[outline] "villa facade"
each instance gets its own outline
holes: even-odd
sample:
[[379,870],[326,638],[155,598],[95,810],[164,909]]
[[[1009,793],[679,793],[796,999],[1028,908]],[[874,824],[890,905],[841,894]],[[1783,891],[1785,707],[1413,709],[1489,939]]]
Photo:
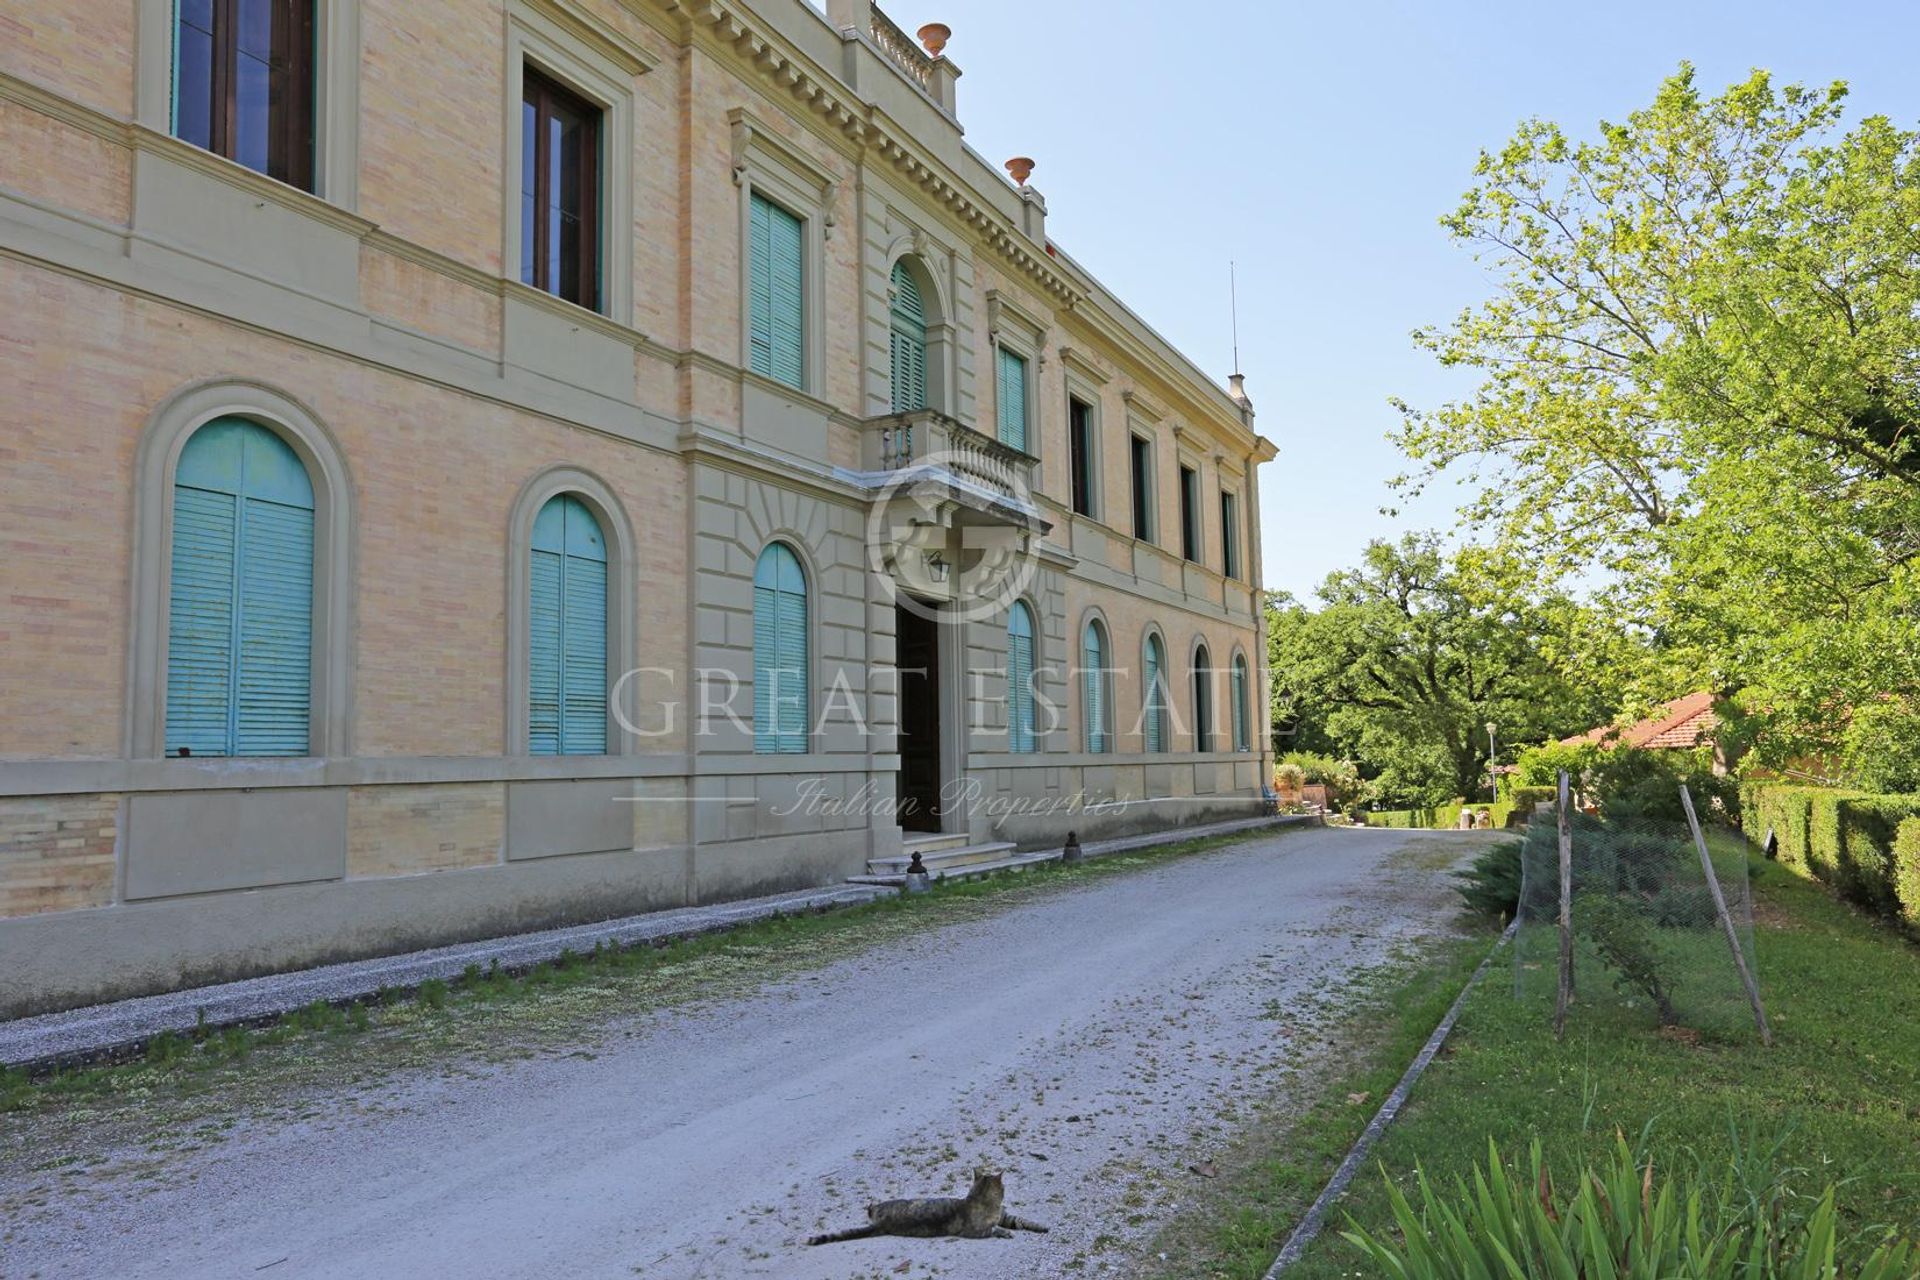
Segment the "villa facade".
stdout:
[[865,0],[506,0],[446,0],[429,7],[387,0],[39,0],[0,26],[0,1016],[458,939],[829,883],[924,848],[1045,845],[1259,812],[1269,774],[1255,469],[1273,456],[1243,392],[1209,379],[1047,238],[1044,198],[965,146],[955,111],[959,72],[931,31],[925,50]]

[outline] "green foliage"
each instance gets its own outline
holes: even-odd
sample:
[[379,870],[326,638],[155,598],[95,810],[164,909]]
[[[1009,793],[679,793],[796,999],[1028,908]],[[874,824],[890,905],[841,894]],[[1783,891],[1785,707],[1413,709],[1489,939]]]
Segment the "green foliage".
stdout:
[[1920,792],[1920,717],[1905,700],[1878,699],[1854,710],[1842,741],[1842,766],[1850,782],[1861,790],[1883,793]]
[[1892,859],[1895,895],[1902,921],[1910,927],[1920,926],[1920,817],[1908,817],[1899,824],[1894,843]]
[[1663,1027],[1680,1021],[1673,1003],[1672,980],[1653,933],[1657,921],[1646,905],[1605,888],[1575,894],[1572,911],[1577,931],[1592,942],[1622,991],[1650,999]]
[[1518,908],[1522,886],[1524,843],[1518,839],[1503,841],[1481,852],[1468,868],[1456,874],[1457,889],[1469,909],[1504,921],[1513,918]]
[[1419,1212],[1400,1189],[1389,1182],[1388,1194],[1399,1243],[1350,1223],[1345,1237],[1374,1262],[1379,1274],[1405,1280],[1571,1280],[1605,1277],[1621,1280],[1902,1280],[1920,1266],[1920,1249],[1890,1241],[1873,1249],[1854,1266],[1842,1268],[1834,1189],[1826,1189],[1803,1222],[1787,1214],[1750,1214],[1739,1202],[1669,1176],[1658,1176],[1651,1163],[1639,1161],[1620,1138],[1609,1162],[1582,1171],[1572,1195],[1559,1194],[1536,1139],[1524,1178],[1503,1164],[1491,1139],[1486,1164],[1474,1168],[1472,1183],[1457,1179],[1446,1193],[1436,1188],[1423,1169],[1417,1173]]
[[1678,788],[1687,786],[1698,814],[1704,822],[1715,814],[1736,819],[1739,809],[1739,791],[1733,779],[1714,773],[1711,749],[1702,747],[1693,751],[1651,750],[1622,747],[1596,754],[1587,772],[1586,790],[1597,798],[1604,813],[1611,819],[1639,819],[1684,823],[1685,815]]
[[1798,873],[1825,883],[1852,902],[1880,914],[1920,924],[1920,829],[1909,834],[1909,824],[1920,818],[1920,795],[1871,795],[1825,788],[1758,783],[1746,787],[1748,811],[1745,830],[1749,838],[1760,842],[1771,829],[1778,843],[1778,860]]
[[1812,875],[1809,853],[1812,799],[1822,789],[1791,784],[1752,781],[1742,788],[1743,830],[1756,843],[1764,842],[1769,831],[1773,834],[1776,844],[1775,858],[1801,875]]
[[1565,744],[1555,741],[1527,748],[1520,753],[1515,762],[1516,771],[1513,777],[1516,785],[1552,789],[1557,788],[1558,773],[1564,769],[1577,784],[1585,772],[1603,752],[1596,743]]
[[1509,791],[1507,800],[1513,812],[1530,817],[1540,804],[1554,804],[1557,800],[1557,786],[1520,785],[1512,787]]
[[1524,122],[1507,145],[1481,154],[1472,188],[1443,225],[1496,275],[1493,297],[1417,338],[1445,366],[1476,370],[1482,381],[1466,399],[1428,410],[1404,406],[1399,442],[1414,463],[1407,490],[1467,472],[1475,498],[1462,513],[1467,529],[1551,583],[1598,575],[1617,614],[1642,620],[1659,642],[1636,676],[1647,693],[1681,684],[1743,695],[1726,733],[1771,768],[1847,750],[1864,786],[1909,785],[1920,729],[1869,712],[1851,744],[1840,741],[1847,718],[1892,696],[1902,710],[1920,696],[1920,406],[1920,263],[1911,234],[1920,221],[1920,136],[1874,115],[1842,133],[1845,87],[1776,86],[1763,71],[1711,97],[1684,64],[1643,107],[1581,139],[1541,119]]
[[1352,762],[1317,753],[1294,751],[1282,756],[1275,770],[1277,780],[1282,770],[1297,771],[1300,782],[1309,785],[1324,785],[1328,791],[1330,808],[1344,812],[1356,808],[1365,801],[1369,789]]
[[1322,607],[1313,610],[1283,595],[1268,598],[1268,620],[1276,721],[1328,742],[1338,754],[1358,761],[1376,796],[1386,804],[1415,808],[1488,793],[1488,721],[1497,724],[1503,741],[1533,741],[1586,727],[1612,709],[1611,664],[1583,661],[1606,626],[1597,615],[1556,594],[1530,595],[1512,589],[1512,574],[1477,551],[1445,554],[1433,536],[1408,536],[1398,543],[1373,542],[1358,567],[1330,574],[1318,592]]

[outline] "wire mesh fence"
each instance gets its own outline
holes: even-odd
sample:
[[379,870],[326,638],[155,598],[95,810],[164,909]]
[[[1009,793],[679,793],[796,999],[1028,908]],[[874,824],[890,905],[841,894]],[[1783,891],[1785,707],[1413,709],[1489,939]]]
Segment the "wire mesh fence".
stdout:
[[[1757,979],[1753,948],[1752,900],[1746,846],[1739,835],[1715,829],[1703,832],[1706,860],[1688,824],[1645,820],[1615,820],[1572,811],[1568,824],[1570,896],[1566,899],[1571,938],[1570,995],[1564,1015],[1568,1026],[1606,1022],[1657,1026],[1668,1034],[1735,1040],[1759,1039]],[[1562,876],[1561,823],[1553,805],[1543,805],[1528,823],[1522,854],[1522,883],[1514,944],[1515,998],[1553,1018],[1560,998]],[[1707,877],[1711,866],[1724,912]]]

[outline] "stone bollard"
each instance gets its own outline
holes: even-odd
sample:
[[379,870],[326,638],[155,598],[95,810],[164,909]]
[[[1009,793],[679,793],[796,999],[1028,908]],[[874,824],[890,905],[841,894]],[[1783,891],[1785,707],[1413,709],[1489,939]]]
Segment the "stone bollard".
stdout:
[[1075,831],[1070,831],[1065,842],[1062,859],[1063,863],[1079,863],[1084,856]]
[[927,893],[931,886],[931,878],[919,852],[915,852],[911,857],[909,865],[906,870],[906,875],[903,891],[909,894]]

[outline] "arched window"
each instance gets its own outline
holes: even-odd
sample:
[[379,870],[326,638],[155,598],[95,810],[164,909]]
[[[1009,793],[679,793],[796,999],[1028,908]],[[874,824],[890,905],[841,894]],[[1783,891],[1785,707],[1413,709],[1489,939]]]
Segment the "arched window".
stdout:
[[928,353],[926,314],[920,289],[904,261],[895,262],[891,276],[891,409],[896,414],[928,407],[927,374]]
[[533,524],[529,579],[529,753],[536,755],[585,755],[606,753],[608,738],[608,554],[605,533],[589,508],[578,497],[561,493],[543,504]]
[[1249,734],[1248,679],[1248,667],[1244,655],[1235,654],[1232,667],[1230,696],[1232,700],[1230,711],[1232,719],[1233,750],[1237,752],[1251,752],[1251,743]]
[[1144,749],[1151,754],[1167,751],[1168,700],[1167,695],[1164,648],[1158,635],[1149,635],[1145,643],[1143,681],[1143,725]]
[[1083,703],[1086,750],[1091,753],[1105,753],[1111,750],[1110,711],[1108,705],[1108,669],[1106,636],[1100,622],[1088,621],[1083,638]]
[[174,474],[164,747],[165,754],[204,756],[305,756],[310,752],[315,505],[313,482],[300,458],[277,434],[245,418],[222,416],[196,429],[180,453]]
[[1034,627],[1031,612],[1023,602],[1016,601],[1010,609],[1008,627],[1008,720],[1009,750],[1018,753],[1035,752]]
[[754,577],[754,678],[755,750],[759,753],[806,753],[808,746],[808,650],[807,587],[805,571],[794,551],[782,542],[769,543],[759,558]]
[[1214,732],[1211,681],[1212,677],[1209,651],[1204,644],[1195,649],[1192,666],[1191,680],[1195,729],[1195,750],[1201,752],[1212,751]]

